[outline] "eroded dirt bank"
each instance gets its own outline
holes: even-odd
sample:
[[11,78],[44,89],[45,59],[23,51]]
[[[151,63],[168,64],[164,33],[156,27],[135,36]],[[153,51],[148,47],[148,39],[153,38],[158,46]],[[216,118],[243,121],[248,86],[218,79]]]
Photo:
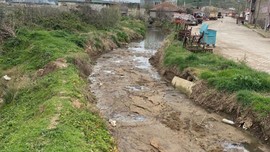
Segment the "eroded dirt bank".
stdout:
[[[158,31],[150,30],[146,36],[146,40],[138,43],[131,43],[128,48],[117,49],[101,56],[97,61],[89,78],[91,82],[91,89],[97,98],[97,106],[106,119],[116,121],[116,126],[110,128],[117,142],[119,151],[124,152],[133,152],[143,151],[147,152],[151,151],[156,152],[182,152],[189,151],[193,152],[214,151],[243,151],[247,150],[254,151],[259,151],[259,147],[266,152],[270,150],[258,143],[250,136],[235,128],[221,122],[223,117],[213,113],[210,113],[196,105],[183,94],[176,90],[160,77],[156,69],[151,66],[148,60],[156,51],[163,38]],[[252,145],[245,149],[246,145]]]

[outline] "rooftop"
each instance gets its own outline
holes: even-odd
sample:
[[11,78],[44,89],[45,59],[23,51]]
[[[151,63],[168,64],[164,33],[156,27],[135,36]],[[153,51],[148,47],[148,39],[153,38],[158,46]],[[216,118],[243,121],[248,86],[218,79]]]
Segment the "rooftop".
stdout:
[[159,4],[153,7],[155,8],[151,9],[151,11],[161,11],[176,12],[184,12],[184,9],[180,8],[173,4],[169,2],[164,2],[160,4]]

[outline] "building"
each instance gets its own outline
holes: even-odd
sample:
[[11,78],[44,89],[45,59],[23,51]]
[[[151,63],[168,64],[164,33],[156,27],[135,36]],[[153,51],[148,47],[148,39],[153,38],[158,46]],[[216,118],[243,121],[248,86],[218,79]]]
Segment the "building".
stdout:
[[166,19],[170,19],[172,18],[174,13],[180,13],[184,12],[184,10],[180,8],[176,5],[171,3],[172,2],[163,2],[163,3],[156,5],[151,9],[149,11],[150,13],[150,17],[153,18]]

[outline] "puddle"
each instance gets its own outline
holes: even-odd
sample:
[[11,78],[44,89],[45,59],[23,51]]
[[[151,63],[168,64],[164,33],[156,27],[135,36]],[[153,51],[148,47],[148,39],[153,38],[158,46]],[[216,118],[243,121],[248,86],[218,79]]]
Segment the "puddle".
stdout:
[[137,57],[135,56],[133,60],[134,62],[135,60],[136,65],[134,66],[140,69],[149,69],[151,66],[150,62],[149,64],[149,59],[144,57]]
[[122,60],[116,60],[112,62],[116,63],[120,63],[124,61]]
[[160,80],[161,79],[160,75],[156,72],[153,72],[151,75],[152,78],[156,80]]
[[165,37],[166,35],[159,29],[149,29],[146,34],[145,40],[138,43],[130,43],[128,49],[129,50],[139,53],[150,53],[148,54],[153,55],[161,45],[161,43]]
[[104,73],[109,74],[116,74],[112,71],[108,70],[103,70]]
[[225,143],[223,144],[224,150],[222,151],[227,152],[251,152],[247,150],[244,146],[245,145],[234,143]]
[[143,86],[136,85],[134,86],[126,86],[125,88],[129,90],[130,91],[138,91],[147,90],[147,88]]
[[224,150],[222,151],[227,152],[264,152],[260,149],[259,149],[257,144],[241,143],[231,143],[227,142],[223,144]]
[[120,122],[142,122],[146,120],[146,117],[143,116],[135,113],[130,114],[128,113],[117,113],[119,114],[114,114],[112,118],[113,119]]
[[128,48],[128,50],[137,52],[138,53],[148,53],[153,54],[157,51],[154,49],[146,49],[145,46],[145,41],[146,40],[142,41],[139,43],[131,43]]

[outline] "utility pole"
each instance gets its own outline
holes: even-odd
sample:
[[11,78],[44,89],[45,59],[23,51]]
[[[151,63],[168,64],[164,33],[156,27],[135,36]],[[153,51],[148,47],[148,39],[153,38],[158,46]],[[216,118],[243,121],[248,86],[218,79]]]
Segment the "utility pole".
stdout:
[[211,0],[209,0],[209,6],[211,6]]
[[250,24],[251,22],[252,24],[252,12],[253,14],[252,10],[252,6],[253,0],[250,0],[249,13],[249,19],[248,19]]
[[256,26],[259,15],[260,11],[261,0],[259,0],[259,3],[256,16],[255,23],[255,29],[257,25]]

